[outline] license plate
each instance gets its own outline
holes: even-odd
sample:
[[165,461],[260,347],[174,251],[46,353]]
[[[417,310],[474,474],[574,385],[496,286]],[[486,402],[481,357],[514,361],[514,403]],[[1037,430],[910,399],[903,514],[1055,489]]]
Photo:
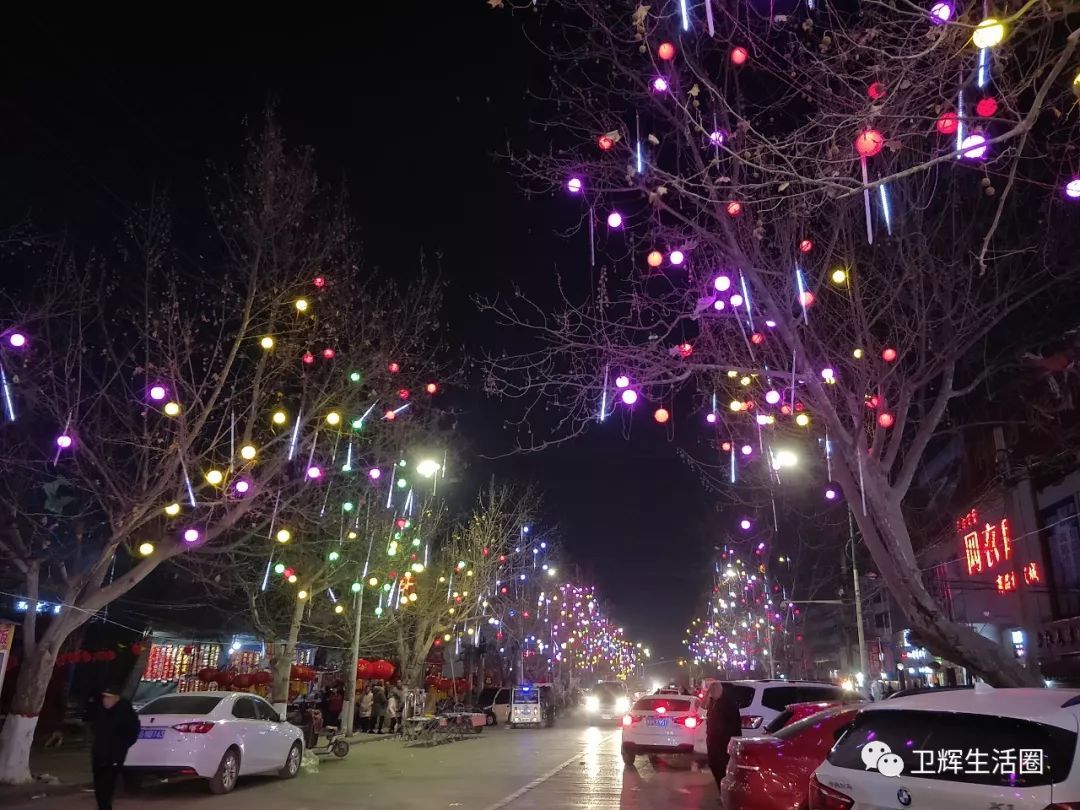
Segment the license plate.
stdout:
[[148,728],[143,728],[139,730],[138,739],[164,739],[165,729]]
[[644,723],[648,726],[665,727],[668,725],[668,718],[646,718]]

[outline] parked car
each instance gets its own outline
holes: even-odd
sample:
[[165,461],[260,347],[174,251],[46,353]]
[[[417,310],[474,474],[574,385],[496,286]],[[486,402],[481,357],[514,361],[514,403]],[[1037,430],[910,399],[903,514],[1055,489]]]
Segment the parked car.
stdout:
[[692,753],[696,733],[702,722],[698,697],[691,695],[652,695],[638,699],[622,719],[622,757],[626,765],[633,766],[637,755],[646,754],[653,760],[658,754]]
[[[852,699],[855,695],[834,684],[805,681],[767,680],[722,681],[724,690],[731,694],[740,710],[743,737],[755,737],[763,735],[766,727],[791,704],[810,702],[839,702]],[[695,739],[694,753],[703,758],[707,753],[704,723]]]
[[[812,714],[777,731],[776,735],[753,738],[733,738],[729,745],[730,762],[721,784],[722,805],[726,810],[806,810],[810,778],[815,769],[821,764],[836,741],[852,724],[861,704],[851,704],[829,708]],[[797,704],[805,707],[813,704]]]
[[476,709],[487,716],[487,724],[493,726],[503,723],[505,724],[509,722],[511,699],[511,689],[504,687],[500,688],[490,687],[484,689],[477,698]]
[[138,711],[141,727],[137,741],[128,752],[123,771],[125,785],[136,788],[141,776],[192,776],[208,779],[211,792],[219,794],[229,793],[235,788],[238,776],[275,772],[285,778],[295,777],[299,770],[303,752],[303,734],[300,728],[283,720],[269,703],[254,694],[227,692],[190,692],[170,694],[151,700]]
[[919,687],[901,690],[889,695],[886,699],[893,699],[932,692],[951,691],[974,688],[970,685],[963,685],[961,686],[931,687]]
[[1055,810],[1080,807],[1080,773],[1077,740],[1080,723],[1080,690],[1024,688],[994,689],[980,685],[972,689],[935,691],[866,705],[814,775],[810,784],[810,810],[846,810],[850,808],[949,808],[953,810]]

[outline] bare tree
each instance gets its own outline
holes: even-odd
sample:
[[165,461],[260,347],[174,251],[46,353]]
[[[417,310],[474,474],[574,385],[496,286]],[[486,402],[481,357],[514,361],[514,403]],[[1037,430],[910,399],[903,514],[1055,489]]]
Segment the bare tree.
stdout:
[[[239,170],[221,175],[205,230],[192,242],[172,239],[169,215],[156,203],[122,236],[118,257],[64,255],[43,273],[33,294],[12,304],[22,317],[6,325],[2,355],[4,416],[0,498],[4,516],[0,547],[5,586],[21,594],[28,606],[22,625],[23,662],[15,682],[12,707],[0,737],[0,782],[27,782],[30,742],[57,653],[67,636],[169,561],[192,554],[227,560],[229,551],[267,537],[267,528],[287,520],[292,505],[311,504],[318,489],[341,474],[360,415],[400,407],[399,380],[427,369],[438,324],[430,285],[411,298],[363,270],[343,204],[318,183],[307,152],[289,149],[273,123],[266,124]],[[60,608],[45,621],[36,608],[43,601]]]
[[[566,192],[580,200],[583,255],[593,254],[591,292],[583,298],[565,293],[556,313],[525,298],[486,301],[485,307],[531,342],[523,350],[491,359],[489,390],[521,401],[529,416],[556,402],[562,415],[554,431],[527,435],[524,450],[567,439],[606,419],[631,419],[616,378],[646,402],[672,409],[696,392],[701,423],[717,446],[711,462],[736,464],[775,486],[789,485],[799,472],[782,469],[785,449],[814,447],[807,434],[828,442],[832,475],[854,511],[860,533],[894,598],[932,650],[1000,686],[1041,683],[1008,650],[944,616],[922,581],[904,503],[925,455],[951,404],[974,391],[989,370],[978,354],[989,338],[1008,340],[1075,277],[1076,230],[1061,191],[1076,124],[1069,75],[1080,31],[1069,31],[1062,9],[1034,1],[1002,21],[1004,45],[972,47],[980,9],[867,2],[852,10],[825,4],[758,11],[736,2],[654,3],[566,0],[548,4],[537,39],[553,61],[550,90],[532,106],[552,140],[550,148],[513,154],[515,168],[532,192]],[[980,45],[998,31],[989,23],[978,30]],[[754,451],[748,466],[736,452],[744,443]],[[811,420],[808,430],[793,421],[802,412]]]

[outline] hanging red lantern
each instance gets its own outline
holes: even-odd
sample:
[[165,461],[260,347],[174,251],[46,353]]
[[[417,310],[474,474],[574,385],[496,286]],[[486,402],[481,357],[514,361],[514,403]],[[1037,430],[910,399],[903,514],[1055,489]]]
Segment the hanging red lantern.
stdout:
[[976,106],[976,111],[979,116],[986,117],[992,117],[998,112],[998,102],[992,97],[986,97],[981,99]]
[[222,689],[226,690],[230,688],[234,681],[234,675],[229,672],[219,672],[215,680],[218,686]]
[[597,144],[601,151],[609,151],[614,148],[615,142],[613,138],[607,135],[600,135],[597,140]]
[[253,684],[253,676],[250,674],[239,674],[234,678],[233,683],[234,687],[238,689],[249,689]]
[[884,144],[884,137],[881,132],[873,129],[867,129],[860,133],[855,140],[854,144],[856,152],[863,158],[868,158],[877,155],[881,150]]
[[272,672],[265,670],[261,670],[253,674],[252,678],[254,685],[264,686],[272,683],[273,677]]
[[959,120],[956,112],[950,111],[946,111],[940,115],[936,122],[936,128],[939,133],[943,135],[952,135],[957,132],[959,125]]
[[357,662],[356,668],[357,678],[365,680],[372,677],[372,662],[366,659],[360,658]]

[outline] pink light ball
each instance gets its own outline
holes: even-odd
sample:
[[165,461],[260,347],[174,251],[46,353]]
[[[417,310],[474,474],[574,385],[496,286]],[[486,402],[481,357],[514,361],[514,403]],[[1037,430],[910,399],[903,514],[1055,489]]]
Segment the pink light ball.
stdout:
[[675,250],[670,253],[669,257],[671,264],[677,266],[682,265],[685,260],[685,256],[683,252],[679,250]]
[[837,491],[831,487],[826,489],[824,494],[826,499],[831,501],[835,500],[838,496]]
[[200,534],[198,530],[193,528],[188,528],[184,533],[183,537],[186,543],[194,543],[198,541],[200,537]]
[[608,214],[607,223],[610,229],[618,229],[622,227],[623,223],[623,218],[620,212],[615,211]]
[[1068,182],[1065,187],[1065,192],[1066,196],[1072,199],[1076,199],[1080,198],[1080,177],[1076,177]]
[[724,145],[726,138],[726,134],[720,130],[715,130],[709,134],[709,140],[712,145],[718,147]]
[[882,355],[882,359],[886,362],[894,362],[897,358],[898,354],[895,349],[890,347],[883,350]]
[[736,307],[741,306],[744,302],[743,296],[737,293],[731,296],[730,301],[731,306]]
[[623,390],[621,397],[623,403],[627,405],[634,405],[638,399],[638,394],[632,389]]
[[575,194],[580,193],[583,189],[583,181],[578,177],[571,177],[567,183],[567,188],[569,192]]
[[630,384],[630,380],[628,376],[624,375],[619,375],[615,380],[615,384],[617,388],[622,389],[627,388]]
[[720,311],[724,310],[727,304],[723,300],[719,300],[714,301],[713,306],[714,310]]
[[376,468],[371,468],[368,472],[368,476],[372,481],[376,481],[380,478],[382,474],[380,469]]
[[250,486],[249,482],[243,479],[235,481],[234,488],[237,494],[244,495],[250,490]]
[[307,469],[306,474],[307,478],[312,480],[319,479],[322,475],[321,469],[317,466],[312,466]]
[[743,518],[740,522],[740,528],[745,531],[751,530],[752,524],[750,520]]
[[8,337],[9,345],[15,348],[22,348],[27,344],[27,339],[25,335],[19,332],[13,332]]
[[746,63],[749,58],[749,54],[746,48],[737,45],[730,53],[730,59],[733,64],[738,66]]
[[73,439],[68,434],[61,434],[56,439],[57,446],[61,449],[69,449],[73,443]]
[[779,403],[781,399],[781,395],[778,391],[774,390],[769,390],[765,395],[765,399],[767,403],[771,405],[775,405]]
[[706,421],[710,424],[715,424],[717,421],[717,415],[714,413],[709,413],[706,417]]
[[947,2],[935,2],[930,9],[930,18],[932,23],[936,25],[940,25],[948,22],[952,17],[954,10],[952,5]]
[[741,452],[744,456],[748,456],[752,454],[753,450],[752,446],[748,444],[744,444],[741,448]]
[[980,159],[984,157],[987,151],[986,138],[981,134],[977,133],[973,133],[964,138],[961,143],[962,157],[969,159]]
[[658,49],[658,55],[661,60],[670,61],[674,59],[676,54],[676,49],[673,43],[667,42],[662,42]]
[[166,398],[167,393],[165,388],[160,385],[155,385],[150,388],[149,393],[150,398],[155,401],[160,401]]
[[812,250],[814,245],[812,240],[808,239],[805,239],[800,242],[799,248],[800,252],[804,253],[808,253]]
[[833,369],[829,367],[827,367],[821,370],[821,376],[824,380],[829,381],[833,380],[835,377],[835,373]]
[[731,280],[728,276],[720,275],[714,281],[713,287],[720,292],[724,292],[731,287]]
[[666,92],[669,88],[669,83],[664,77],[656,77],[652,84],[654,91],[661,93]]

